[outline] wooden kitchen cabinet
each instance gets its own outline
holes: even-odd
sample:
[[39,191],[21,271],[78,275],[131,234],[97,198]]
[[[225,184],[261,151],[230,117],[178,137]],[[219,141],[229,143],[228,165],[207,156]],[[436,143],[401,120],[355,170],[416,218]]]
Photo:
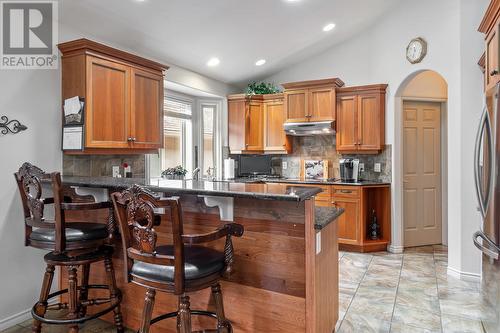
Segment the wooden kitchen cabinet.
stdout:
[[366,86],[342,88],[337,89],[337,118],[336,151],[344,153],[378,153],[384,148],[385,140],[385,93],[387,85],[383,84]]
[[132,69],[132,81],[131,89],[132,93],[131,100],[131,134],[134,139],[133,144],[134,148],[152,149],[162,147],[163,141],[163,76],[138,69]]
[[84,118],[84,151],[73,151],[64,153],[93,154],[119,153],[123,154],[153,152],[163,146],[163,87],[164,71],[169,67],[86,39],[81,39],[57,45],[62,54],[62,92],[63,100],[77,95],[85,101]]
[[[128,138],[132,135],[129,133],[130,123],[130,78],[131,70],[129,66],[91,56],[87,57],[87,88],[85,102],[86,100],[86,129],[85,134],[86,148],[127,148],[129,144]],[[108,97],[113,95],[113,100]],[[65,73],[67,76],[72,74]]]
[[485,34],[485,55],[484,66],[485,64],[484,73],[484,86],[485,90],[489,90],[494,87],[500,80],[499,46],[500,46],[499,40],[500,36],[500,0],[492,0],[483,18],[478,30]]
[[[344,211],[335,222],[338,226],[337,232],[339,247],[342,250],[361,252],[366,252],[385,251],[391,240],[391,188],[389,184],[351,185],[337,184],[305,183],[285,183],[289,186],[312,187],[320,188],[322,191],[315,196],[315,206],[320,207],[334,207],[343,209]],[[370,239],[369,230],[373,210],[377,217],[379,225],[379,238],[374,240]]]
[[360,201],[359,199],[344,198],[340,198],[334,197],[332,202],[336,207],[344,209],[344,213],[339,217],[337,221],[338,225],[338,236],[339,240],[344,244],[357,245],[361,245],[361,233],[360,229],[361,223],[359,223],[361,220],[360,212],[361,208]]
[[253,152],[263,151],[264,147],[263,146],[264,117],[263,110],[263,105],[262,101],[250,101],[248,104],[246,118],[246,139],[245,150],[248,151],[255,151]]
[[292,146],[292,142],[291,138],[285,135],[283,126],[285,119],[283,100],[283,94],[279,94],[259,95],[250,97],[242,94],[228,96],[228,120],[229,146],[231,154],[259,153],[280,154],[291,152]]
[[282,85],[285,89],[284,93],[285,105],[286,122],[306,122],[329,121],[335,121],[336,115],[335,108],[336,110],[336,88],[341,87],[345,84],[338,78],[329,79],[286,83]]

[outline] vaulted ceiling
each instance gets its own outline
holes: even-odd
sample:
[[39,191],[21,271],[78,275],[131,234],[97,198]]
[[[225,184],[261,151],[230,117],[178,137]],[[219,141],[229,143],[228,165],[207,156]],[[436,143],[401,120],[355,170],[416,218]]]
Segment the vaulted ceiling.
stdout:
[[[63,25],[89,36],[117,44],[143,55],[183,67],[207,76],[230,84],[239,85],[274,74],[284,68],[305,59],[366,30],[401,0],[209,0],[65,0],[60,2],[60,19]],[[213,57],[220,58],[220,65],[213,67],[207,66],[207,61]],[[327,23],[335,23],[336,27],[327,33],[322,30]],[[258,67],[254,64],[260,59],[267,59],[266,65]]]

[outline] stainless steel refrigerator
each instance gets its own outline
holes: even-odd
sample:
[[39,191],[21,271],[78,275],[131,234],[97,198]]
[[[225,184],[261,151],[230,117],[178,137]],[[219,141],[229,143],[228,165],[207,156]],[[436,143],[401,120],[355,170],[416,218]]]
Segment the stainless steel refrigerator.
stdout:
[[475,153],[475,163],[474,167],[476,191],[478,199],[478,209],[481,213],[482,221],[473,237],[474,244],[482,251],[482,272],[481,291],[483,304],[487,310],[482,320],[482,324],[486,333],[500,333],[500,202],[500,97],[500,86],[499,85],[486,93],[486,103],[481,118],[476,140]]

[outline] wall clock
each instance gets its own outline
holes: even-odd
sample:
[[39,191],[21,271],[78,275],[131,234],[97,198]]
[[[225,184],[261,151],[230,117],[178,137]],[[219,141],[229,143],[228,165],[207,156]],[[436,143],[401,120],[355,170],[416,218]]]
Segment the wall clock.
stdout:
[[420,63],[426,55],[427,51],[427,43],[423,38],[419,37],[412,40],[411,40],[406,49],[406,57],[409,62],[413,64]]

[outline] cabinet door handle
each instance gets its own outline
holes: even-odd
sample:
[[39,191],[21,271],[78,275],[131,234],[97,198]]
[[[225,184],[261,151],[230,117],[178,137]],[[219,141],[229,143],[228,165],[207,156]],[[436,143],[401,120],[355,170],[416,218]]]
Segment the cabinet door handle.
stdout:
[[331,204],[335,206],[337,205],[337,202],[336,201],[332,201]]
[[128,137],[127,140],[128,142],[132,142],[133,140],[133,138],[132,137]]
[[353,192],[350,190],[340,190],[340,194],[341,193],[349,194]]
[[494,71],[493,69],[490,73],[490,76],[494,76],[500,73],[499,72],[496,68]]
[[133,142],[137,141],[137,140],[134,136],[132,139]]

